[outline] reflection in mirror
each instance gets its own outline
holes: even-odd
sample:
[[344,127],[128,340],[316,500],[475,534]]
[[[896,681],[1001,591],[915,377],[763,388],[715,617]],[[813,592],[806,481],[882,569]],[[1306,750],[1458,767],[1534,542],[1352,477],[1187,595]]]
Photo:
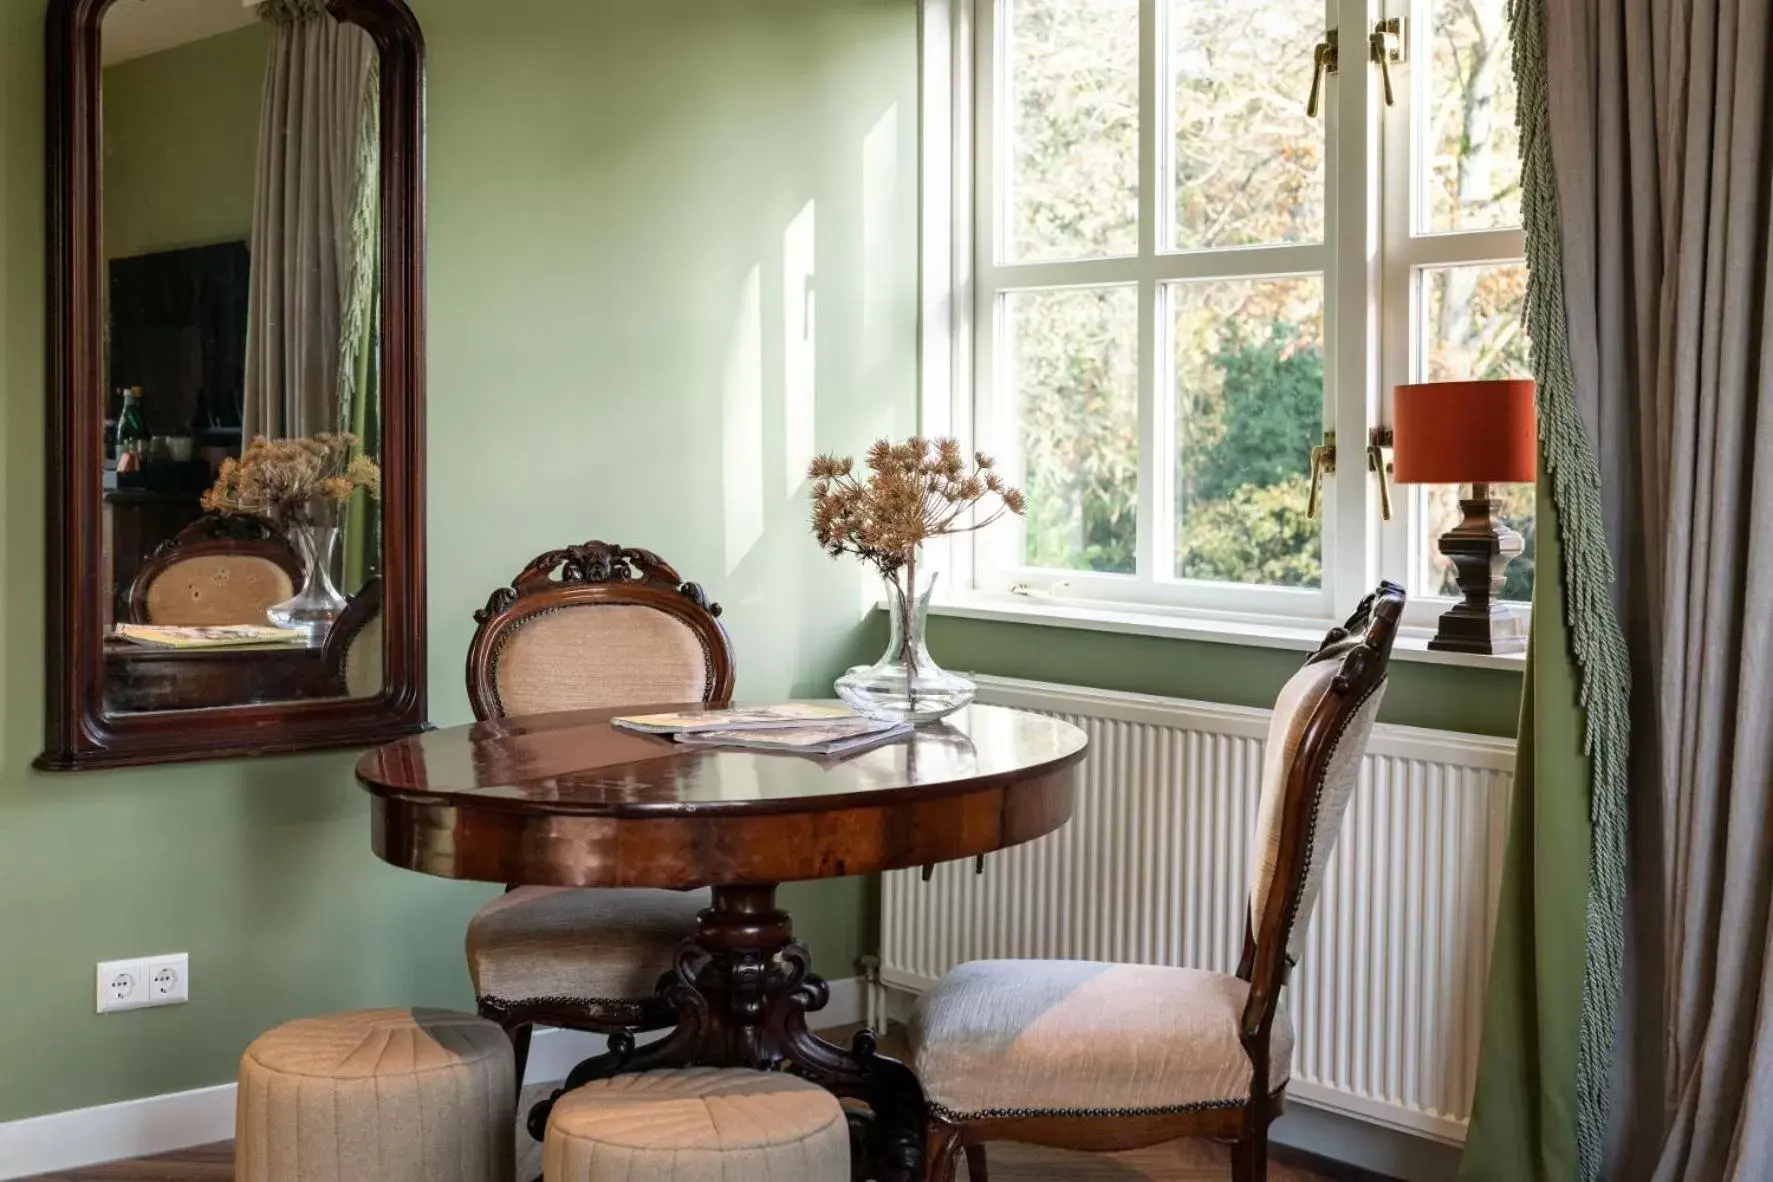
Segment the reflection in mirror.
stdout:
[[376,696],[384,686],[378,445],[381,437],[379,84],[375,43],[364,30],[330,17],[320,0],[116,0],[102,24],[103,255],[107,271],[102,569],[110,581],[104,669],[105,709],[117,713]]

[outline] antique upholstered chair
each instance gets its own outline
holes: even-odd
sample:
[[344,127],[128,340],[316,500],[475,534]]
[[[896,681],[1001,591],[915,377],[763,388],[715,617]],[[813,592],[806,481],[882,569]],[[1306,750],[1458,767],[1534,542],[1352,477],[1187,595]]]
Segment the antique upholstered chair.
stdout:
[[1191,1135],[1234,1141],[1233,1170],[1237,1182],[1265,1180],[1268,1125],[1280,1113],[1294,1046],[1293,1028],[1281,995],[1305,934],[1385,688],[1389,658],[1405,598],[1402,589],[1386,582],[1342,628],[1335,629],[1280,692],[1269,729],[1262,776],[1243,953],[1235,976],[1184,968],[1068,961],[983,961],[959,965],[919,999],[910,1023],[911,1064],[924,1089],[930,1115],[925,1177],[933,1182],[951,1182],[962,1148],[979,1165],[985,1141],[1012,1140],[1095,1152],[1139,1148]]
[[169,626],[267,624],[266,609],[291,597],[302,581],[304,564],[287,538],[271,523],[255,517],[210,515],[198,519],[159,546],[139,570],[128,591],[124,617],[130,623]]
[[[652,552],[592,542],[542,554],[488,600],[470,648],[467,670],[469,699],[479,719],[567,710],[726,701],[731,696],[735,671],[730,641],[706,595]],[[537,1024],[607,1033],[661,1028],[673,1020],[654,992],[709,899],[707,891],[563,889],[519,886],[483,907],[470,923],[466,949],[481,1014],[501,1024],[512,1038],[520,1080],[532,1029]]]

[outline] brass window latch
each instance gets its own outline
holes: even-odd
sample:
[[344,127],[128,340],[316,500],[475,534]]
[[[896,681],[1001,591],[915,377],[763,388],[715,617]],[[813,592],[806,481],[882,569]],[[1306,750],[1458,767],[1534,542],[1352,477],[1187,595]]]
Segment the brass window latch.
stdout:
[[1307,509],[1307,517],[1318,517],[1322,502],[1323,476],[1335,474],[1337,458],[1335,431],[1325,431],[1321,443],[1310,448],[1310,479]]
[[1337,29],[1329,29],[1315,47],[1313,55],[1313,72],[1306,110],[1307,118],[1316,118],[1320,109],[1324,75],[1337,73],[1339,64],[1338,33]]
[[1381,516],[1383,521],[1391,522],[1393,515],[1390,481],[1391,462],[1387,453],[1393,446],[1393,432],[1391,427],[1375,427],[1370,429],[1367,452],[1368,468],[1378,475]]
[[1388,107],[1396,106],[1391,69],[1392,64],[1403,64],[1407,62],[1407,49],[1404,34],[1406,25],[1402,18],[1394,17],[1377,21],[1369,37],[1369,55],[1371,62],[1380,66],[1384,104]]

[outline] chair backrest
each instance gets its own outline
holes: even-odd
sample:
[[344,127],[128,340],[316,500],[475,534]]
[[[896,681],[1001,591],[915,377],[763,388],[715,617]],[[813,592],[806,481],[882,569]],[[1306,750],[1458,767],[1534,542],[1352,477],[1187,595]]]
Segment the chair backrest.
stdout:
[[128,622],[169,626],[268,624],[266,609],[293,596],[304,575],[304,563],[286,536],[272,524],[257,517],[210,515],[198,519],[161,544],[141,567],[130,587],[125,612]]
[[730,641],[718,618],[720,611],[697,585],[683,580],[673,568],[652,552],[593,541],[544,554],[529,563],[507,588],[496,590],[476,617],[479,626],[468,652],[467,677],[470,704],[479,718],[634,705],[725,701],[733,692],[734,664]]
[[1239,975],[1252,983],[1244,1033],[1264,1039],[1290,966],[1298,959],[1327,865],[1359,777],[1360,766],[1385,689],[1391,652],[1405,600],[1404,589],[1387,581],[1366,599],[1343,627],[1334,629],[1279,694],[1268,734],[1254,848],[1247,937]]
[[325,658],[332,682],[351,700],[379,697],[385,683],[384,673],[383,582],[379,574],[366,580],[334,622],[326,638]]

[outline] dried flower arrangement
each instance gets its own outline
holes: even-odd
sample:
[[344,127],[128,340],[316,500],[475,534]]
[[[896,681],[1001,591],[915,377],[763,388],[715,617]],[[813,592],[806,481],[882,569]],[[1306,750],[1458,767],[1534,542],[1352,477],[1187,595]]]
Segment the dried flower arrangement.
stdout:
[[323,434],[275,441],[255,437],[239,459],[224,460],[214,485],[201,497],[203,510],[223,514],[249,514],[267,518],[281,527],[320,524],[316,515],[337,508],[360,489],[380,499],[380,468],[372,458],[353,454],[357,438],[349,433]]
[[[882,439],[870,447],[865,458],[866,475],[858,476],[853,459],[821,454],[807,471],[812,481],[812,532],[823,549],[834,558],[850,553],[876,568],[889,585],[897,645],[876,669],[891,664],[903,672],[903,704],[893,706],[899,717],[920,717],[919,662],[922,645],[916,572],[919,546],[929,540],[982,529],[1007,514],[1023,515],[1027,509],[1024,494],[1004,481],[990,457],[976,452],[969,463],[955,439],[913,437],[897,445]],[[845,691],[849,675],[839,681],[840,696],[857,704]],[[974,512],[987,501],[995,501],[985,513]],[[929,665],[935,676],[953,679]]]
[[[857,479],[853,459],[822,455],[811,463],[808,474],[814,481],[812,527],[819,544],[834,557],[853,553],[891,579],[902,568],[914,568],[918,546],[930,539],[982,529],[1008,513],[1023,515],[1027,506],[1022,492],[1004,483],[991,458],[978,452],[969,466],[956,440],[913,438],[896,445],[882,439],[870,447],[866,457],[867,479]],[[989,496],[998,502],[992,513],[967,525],[956,524]]]

